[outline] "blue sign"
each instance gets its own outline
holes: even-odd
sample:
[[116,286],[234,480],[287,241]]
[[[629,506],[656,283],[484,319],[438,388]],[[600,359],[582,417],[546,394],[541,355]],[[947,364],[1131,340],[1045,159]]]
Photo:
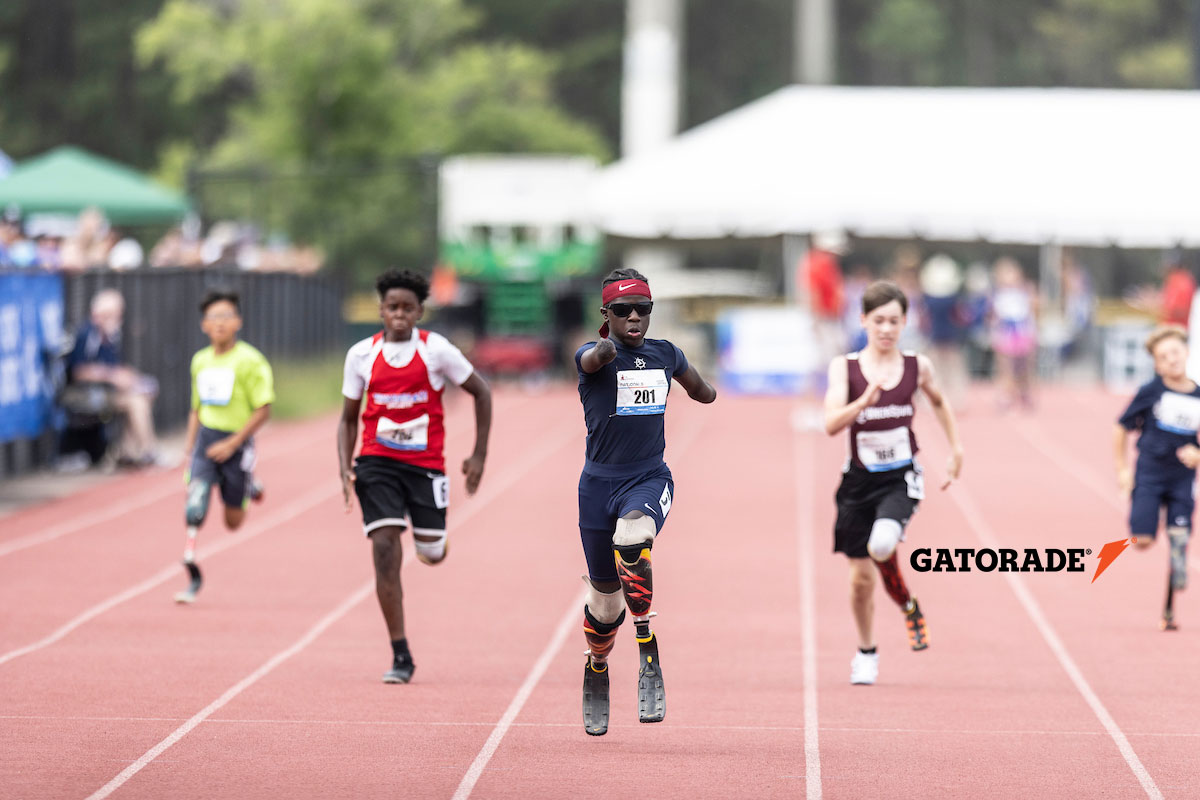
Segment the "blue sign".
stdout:
[[49,366],[60,352],[62,339],[63,301],[62,281],[58,275],[38,273],[0,274],[0,442],[36,437],[51,425],[54,395]]

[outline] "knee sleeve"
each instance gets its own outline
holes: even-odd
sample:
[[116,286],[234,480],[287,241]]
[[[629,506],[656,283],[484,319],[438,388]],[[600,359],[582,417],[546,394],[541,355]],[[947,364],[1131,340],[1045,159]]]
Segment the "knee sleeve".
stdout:
[[211,492],[211,485],[208,481],[195,480],[188,483],[187,498],[185,512],[185,518],[187,526],[198,527],[202,525],[207,515]]
[[867,547],[870,557],[878,562],[883,562],[890,558],[894,552],[903,535],[903,528],[897,520],[882,518],[874,521]]
[[588,580],[589,588],[585,601],[587,610],[598,622],[606,624],[620,624],[616,621],[624,614],[624,601],[620,590],[609,593],[599,592]]
[[[417,528],[413,528],[414,547],[418,559],[428,564],[437,564],[445,558],[447,550],[447,532],[443,530],[436,530]],[[432,540],[424,540],[417,538],[417,534],[436,538]]]

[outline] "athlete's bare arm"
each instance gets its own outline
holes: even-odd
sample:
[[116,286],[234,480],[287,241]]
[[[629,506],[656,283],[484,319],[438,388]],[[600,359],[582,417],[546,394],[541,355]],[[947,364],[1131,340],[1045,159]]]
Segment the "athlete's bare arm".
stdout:
[[864,392],[852,402],[848,402],[848,368],[845,356],[838,356],[831,361],[828,371],[828,386],[825,401],[825,428],[828,435],[835,435],[849,426],[862,411],[877,401],[883,389],[880,382],[870,382]]
[[934,413],[946,436],[951,452],[947,465],[947,479],[941,488],[945,489],[960,475],[963,458],[963,450],[952,410],[946,397],[937,384],[933,365],[926,356],[918,354],[918,385],[930,401]]
[[337,445],[340,479],[342,487],[345,511],[350,512],[352,487],[355,480],[355,475],[351,465],[357,438],[359,416],[362,404],[362,400],[344,397],[343,410],[338,424]]
[[609,338],[602,338],[595,346],[584,352],[580,359],[581,369],[588,374],[592,374],[614,360],[616,356],[616,346]]
[[492,418],[492,398],[489,385],[477,372],[473,372],[461,386],[466,391],[474,397],[476,433],[476,439],[473,453],[462,463],[462,471],[466,479],[466,488],[468,495],[473,495],[479,486],[484,468]]
[[270,416],[270,404],[265,404],[256,409],[244,427],[240,430],[215,442],[206,449],[205,455],[217,463],[223,463],[232,457],[242,445],[264,425]]
[[707,404],[716,401],[716,389],[700,375],[694,366],[690,365],[683,375],[674,377],[686,391],[691,399]]

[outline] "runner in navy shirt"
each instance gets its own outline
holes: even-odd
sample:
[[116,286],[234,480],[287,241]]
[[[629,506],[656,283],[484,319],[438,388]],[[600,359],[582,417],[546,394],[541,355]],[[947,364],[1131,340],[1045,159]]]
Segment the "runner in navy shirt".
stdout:
[[601,339],[582,346],[575,355],[587,432],[585,464],[579,482],[579,525],[589,572],[589,591],[584,610],[584,630],[589,649],[583,685],[584,730],[592,736],[607,733],[609,682],[606,662],[628,604],[640,649],[639,721],[660,722],[665,714],[665,696],[656,637],[649,627],[652,593],[651,548],[669,513],[674,495],[673,478],[662,457],[665,447],[664,416],[673,377],[696,402],[711,403],[717,398],[714,388],[690,365],[680,349],[666,340],[645,339],[653,306],[647,279],[635,270],[621,268],[604,279]]
[[[1118,421],[1114,433],[1114,450],[1120,489],[1131,496],[1129,527],[1135,542],[1143,550],[1155,541],[1162,507],[1166,509],[1171,568],[1170,587],[1172,591],[1185,588],[1187,579],[1186,546],[1190,536],[1197,464],[1200,460],[1200,449],[1197,445],[1197,431],[1200,427],[1200,387],[1186,375],[1188,352],[1185,330],[1176,326],[1165,326],[1154,330],[1145,345],[1154,359],[1157,376],[1140,388]],[[1128,438],[1131,431],[1138,431],[1136,472],[1130,470],[1127,459]],[[1169,600],[1163,621],[1164,629],[1175,628]]]

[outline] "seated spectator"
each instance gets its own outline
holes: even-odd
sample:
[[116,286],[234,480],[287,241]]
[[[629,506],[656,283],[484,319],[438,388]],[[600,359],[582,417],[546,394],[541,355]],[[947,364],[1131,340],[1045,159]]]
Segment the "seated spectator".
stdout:
[[68,359],[68,380],[70,384],[90,383],[111,386],[113,404],[125,417],[126,424],[118,453],[118,464],[145,466],[158,462],[158,448],[152,417],[152,404],[158,388],[156,379],[140,373],[123,362],[121,351],[121,332],[124,310],[124,299],[118,291],[106,288],[95,295],[91,303],[91,318],[77,333],[74,347]]

